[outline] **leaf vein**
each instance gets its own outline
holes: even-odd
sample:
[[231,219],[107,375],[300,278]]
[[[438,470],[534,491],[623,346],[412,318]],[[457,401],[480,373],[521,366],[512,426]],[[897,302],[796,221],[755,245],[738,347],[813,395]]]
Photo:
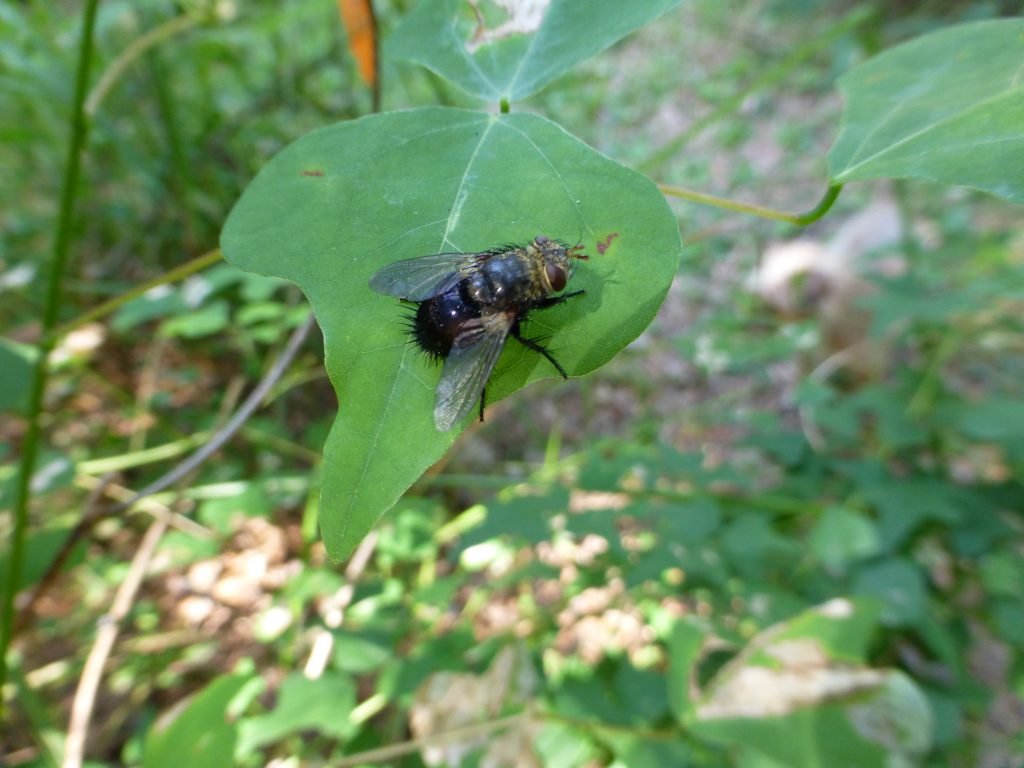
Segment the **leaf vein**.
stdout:
[[553,163],[544,151],[524,132],[510,123],[505,123],[506,127],[513,131],[523,138],[537,153],[540,158],[551,168],[553,174],[558,180],[577,213],[579,217],[583,222],[586,229],[589,234],[593,235],[594,231],[579,205],[579,201],[574,193],[570,190],[557,166]]
[[[1014,89],[1009,89],[992,95],[967,107],[953,112],[936,121],[917,130],[879,150],[857,163],[850,165],[837,176],[837,180],[844,178],[848,178],[860,168],[893,152],[897,149],[937,129],[1012,95]],[[857,150],[851,157],[855,157],[867,143],[869,138],[881,128],[881,124],[864,138]],[[895,111],[894,109],[885,119],[887,121]]]

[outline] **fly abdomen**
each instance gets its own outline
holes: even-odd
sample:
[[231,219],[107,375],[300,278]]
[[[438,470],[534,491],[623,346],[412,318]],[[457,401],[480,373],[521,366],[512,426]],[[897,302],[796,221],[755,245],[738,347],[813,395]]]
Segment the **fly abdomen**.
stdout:
[[442,359],[447,357],[458,334],[464,327],[467,321],[481,316],[480,309],[465,293],[464,283],[445,293],[420,303],[416,311],[412,327],[414,343],[432,359]]

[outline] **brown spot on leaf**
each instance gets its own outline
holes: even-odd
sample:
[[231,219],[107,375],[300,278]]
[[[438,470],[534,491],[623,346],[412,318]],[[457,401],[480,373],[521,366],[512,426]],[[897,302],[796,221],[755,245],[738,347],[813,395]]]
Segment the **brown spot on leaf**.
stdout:
[[300,175],[310,177],[323,177],[325,172],[321,169],[305,169],[300,172]]
[[619,236],[619,232],[614,232],[607,235],[603,240],[598,242],[596,246],[599,254],[605,254],[610,247],[613,241]]

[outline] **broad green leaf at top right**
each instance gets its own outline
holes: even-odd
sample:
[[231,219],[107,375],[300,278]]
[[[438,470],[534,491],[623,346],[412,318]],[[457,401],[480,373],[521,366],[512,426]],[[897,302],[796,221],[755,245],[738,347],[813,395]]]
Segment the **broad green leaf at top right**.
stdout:
[[838,81],[845,104],[842,129],[829,154],[829,171],[833,184],[880,177],[917,178],[976,188],[1024,205],[1024,19],[1016,18],[969,23],[932,33],[897,46],[856,67]]

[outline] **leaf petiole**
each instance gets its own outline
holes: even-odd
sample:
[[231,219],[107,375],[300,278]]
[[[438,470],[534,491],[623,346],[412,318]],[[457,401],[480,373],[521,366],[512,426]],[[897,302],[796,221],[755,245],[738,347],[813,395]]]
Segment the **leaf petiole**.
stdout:
[[822,218],[830,209],[839,195],[842,188],[841,184],[830,185],[824,196],[814,208],[802,214],[794,214],[756,205],[748,204],[672,185],[658,184],[658,189],[665,195],[703,204],[773,220],[786,222],[798,226],[806,226]]

